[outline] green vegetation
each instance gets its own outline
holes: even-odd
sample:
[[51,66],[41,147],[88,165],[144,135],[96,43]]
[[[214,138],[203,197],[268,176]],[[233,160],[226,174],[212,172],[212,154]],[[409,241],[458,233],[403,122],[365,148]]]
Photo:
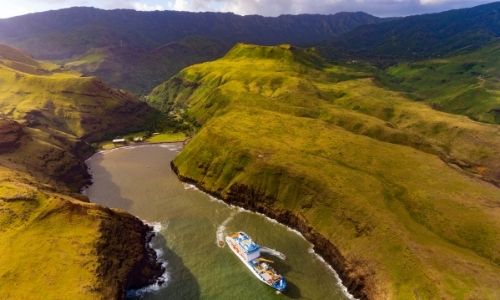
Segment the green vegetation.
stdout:
[[141,221],[129,215],[85,202],[85,197],[75,195],[88,180],[87,173],[83,160],[92,153],[92,148],[81,139],[91,141],[117,131],[122,131],[145,123],[140,119],[149,116],[149,109],[130,95],[111,89],[95,78],[81,77],[77,73],[60,71],[56,65],[36,61],[17,50],[0,45],[0,276],[0,299],[109,299],[122,297],[126,286],[137,283],[127,281],[130,270],[141,268],[144,261],[146,228]]
[[[132,133],[122,136],[129,144],[142,143],[148,143],[152,144],[159,143],[170,143],[181,142],[185,141],[188,137],[185,132],[167,132],[152,134],[149,132],[140,132]],[[117,146],[113,144],[112,140],[107,140],[94,144],[95,149],[108,150],[113,149],[117,147]],[[137,138],[142,139],[138,141],[133,141]]]
[[[32,127],[49,127],[77,137],[93,140],[103,138],[105,134],[124,130],[134,125],[144,123],[150,111],[145,104],[140,102],[130,94],[110,88],[94,77],[83,77],[77,73],[49,69],[14,49],[3,46],[0,50],[0,101],[0,113],[5,117],[25,122]],[[11,54],[17,52],[17,57]]]
[[434,108],[454,113],[466,115],[478,121],[500,124],[500,43],[496,42],[484,48],[470,53],[452,57],[408,64],[402,64],[389,68],[386,73],[381,76],[381,81],[388,86],[408,93],[410,97],[430,103]]
[[157,85],[187,66],[221,57],[238,41],[252,41],[256,43],[273,44],[287,42],[297,44],[308,44],[326,40],[332,37],[349,31],[361,25],[379,22],[379,18],[363,13],[341,13],[333,15],[295,16],[290,15],[279,17],[243,16],[220,13],[211,13],[203,14],[171,11],[157,12],[133,12],[129,10],[104,10],[87,7],[76,7],[57,11],[45,12],[0,20],[0,41],[24,50],[41,59],[57,60],[65,64],[67,68],[102,78],[105,82],[141,95],[146,95]]
[[150,51],[139,53],[136,48],[117,48],[113,47],[105,48],[95,48],[91,49],[83,55],[69,58],[59,61],[63,65],[66,70],[72,70],[80,72],[84,74],[91,74],[104,79],[108,83],[112,85],[127,89],[139,95],[144,95],[149,92],[165,78],[170,77],[183,68],[189,65],[212,59],[221,55],[228,47],[209,39],[198,37],[189,37],[184,39],[162,45]]
[[79,72],[87,74],[95,72],[99,69],[106,59],[108,55],[104,49],[93,49],[84,55],[75,59],[71,59],[68,61],[61,61],[64,67],[65,68],[73,70],[77,70]]
[[393,64],[408,60],[413,61],[446,56],[475,50],[485,46],[489,43],[496,40],[500,37],[500,28],[498,18],[500,7],[499,1],[470,8],[458,9],[437,13],[411,16],[400,18],[387,19],[383,22],[367,26],[361,26],[351,31],[333,39],[322,46],[322,52],[328,57],[335,59],[348,59],[367,60],[379,65]]
[[149,143],[163,143],[180,142],[185,141],[187,137],[185,133],[179,132],[177,133],[161,133],[157,135],[152,136],[146,140]]
[[288,46],[264,47],[239,44],[222,59],[190,67],[154,90],[148,98],[151,104],[171,115],[184,116],[199,131],[173,163],[181,176],[199,183],[202,187],[227,199],[250,199],[252,206],[265,206],[277,211],[287,211],[304,221],[336,246],[347,260],[350,276],[365,279],[364,293],[375,299],[390,298],[399,299],[464,298],[496,299],[499,295],[500,214],[496,208],[500,205],[500,194],[497,187],[487,181],[500,184],[500,159],[496,150],[500,148],[500,131],[499,126],[475,122],[465,117],[444,113],[377,85],[369,69],[348,65],[328,65],[312,50],[302,50]]
[[[0,295],[2,299],[114,299],[122,297],[128,273],[143,256],[143,248],[142,223],[137,219],[124,213],[117,212],[52,191],[41,185],[33,178],[23,173],[12,171],[0,166],[0,253]],[[104,253],[115,247],[119,248],[110,253]]]

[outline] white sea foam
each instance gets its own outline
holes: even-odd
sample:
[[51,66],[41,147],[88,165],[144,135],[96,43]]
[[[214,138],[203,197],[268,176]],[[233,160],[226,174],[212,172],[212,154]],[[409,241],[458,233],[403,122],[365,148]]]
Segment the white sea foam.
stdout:
[[169,150],[178,152],[178,151],[182,150],[183,146],[178,144],[158,144],[159,147],[168,149]]
[[[267,216],[267,215],[249,210],[238,206],[231,205],[199,189],[195,186],[191,184],[191,188],[197,190],[202,193],[206,194],[212,201],[220,202],[232,208],[236,208],[240,212],[245,212],[259,215],[260,216],[277,225],[285,227],[287,230],[296,234],[310,244],[310,248],[308,250],[309,253],[313,255],[327,267],[331,271],[335,278],[339,287],[346,297],[351,300],[357,300],[348,290],[346,286],[343,284],[341,279],[338,274],[331,265],[326,262],[323,257],[314,251],[313,246],[299,231],[279,222],[276,220]],[[267,248],[267,249],[274,250],[274,249]]]
[[282,253],[277,250],[271,248],[265,247],[261,247],[261,251],[262,253],[266,253],[279,258],[282,260],[286,260],[286,255]]
[[337,281],[338,286],[339,286],[347,298],[351,300],[357,300],[348,290],[346,286],[343,284],[341,279],[338,274],[333,268],[330,264],[328,264],[322,256],[315,252],[315,251],[312,244],[311,244],[309,249],[308,250],[309,253],[313,255],[327,267],[331,272],[334,276]]
[[216,234],[216,242],[217,246],[222,247],[220,248],[224,247],[225,243],[224,237],[226,232],[226,227],[228,223],[232,221],[235,216],[240,212],[238,211],[232,211],[230,215],[217,227]]
[[167,226],[163,226],[161,222],[156,222],[150,223],[144,222],[153,227],[153,231],[155,235],[152,239],[149,245],[155,252],[158,260],[161,264],[165,272],[157,279],[155,283],[140,289],[132,290],[128,290],[126,293],[126,298],[138,298],[142,297],[147,294],[156,292],[167,286],[170,278],[170,276],[167,270],[168,264],[166,260],[164,250],[160,247],[154,247],[154,239],[159,235],[162,230],[166,229]]
[[161,232],[163,228],[163,226],[161,222],[152,222],[154,223],[149,223],[147,224],[153,227],[153,232],[156,234]]
[[183,186],[185,190],[197,190],[196,186],[195,185],[183,182]]

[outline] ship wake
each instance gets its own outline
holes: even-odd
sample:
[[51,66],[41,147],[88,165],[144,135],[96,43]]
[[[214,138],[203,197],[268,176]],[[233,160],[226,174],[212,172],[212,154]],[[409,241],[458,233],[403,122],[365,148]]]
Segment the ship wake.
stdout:
[[223,248],[225,245],[225,240],[224,238],[226,234],[226,227],[229,222],[231,222],[236,215],[240,211],[232,211],[230,215],[217,227],[216,234],[216,243],[218,247]]
[[273,249],[266,247],[261,247],[261,253],[265,253],[273,256],[276,257],[280,258],[282,260],[286,260],[286,255],[274,249]]

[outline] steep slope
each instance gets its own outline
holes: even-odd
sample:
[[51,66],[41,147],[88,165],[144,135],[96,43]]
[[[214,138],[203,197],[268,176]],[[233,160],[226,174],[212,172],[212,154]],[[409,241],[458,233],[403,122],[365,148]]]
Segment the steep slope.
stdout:
[[122,130],[131,124],[139,124],[148,112],[147,106],[139,101],[133,96],[124,92],[110,88],[94,77],[82,77],[79,73],[59,71],[55,65],[38,63],[24,54],[6,46],[0,46],[0,53],[0,112],[3,116],[18,120],[22,120],[31,127],[45,127],[55,129],[79,137],[93,139],[100,138],[103,132],[110,132]]
[[124,297],[126,288],[134,288],[152,283],[162,270],[155,260],[156,256],[146,245],[151,237],[151,229],[135,217],[88,203],[86,198],[76,193],[88,180],[88,173],[83,161],[93,150],[86,142],[110,133],[141,125],[140,117],[147,117],[149,110],[145,104],[124,93],[110,89],[94,78],[83,78],[79,74],[61,72],[53,65],[39,62],[19,51],[5,46],[0,46],[0,253],[0,299],[120,299]]
[[372,26],[362,26],[348,33],[333,39],[323,51],[331,58],[366,59],[380,63],[392,63],[402,59],[417,60],[442,56],[466,50],[473,50],[485,45],[491,41],[500,37],[500,2],[492,3],[471,8],[454,10],[440,13],[414,16],[396,19]]
[[[153,87],[190,64],[209,60],[222,56],[235,42],[248,42],[264,44],[290,43],[299,44],[319,42],[348,31],[360,25],[378,22],[378,18],[362,13],[341,13],[334,15],[314,15],[284,16],[273,18],[257,16],[242,16],[224,13],[195,13],[168,11],[160,12],[139,12],[131,10],[113,10],[109,11],[80,7],[27,15],[4,20],[0,20],[0,42],[20,48],[40,59],[65,60],[71,66],[76,64],[89,70],[90,74],[102,76],[109,83],[126,88],[138,93],[148,93]],[[105,53],[99,57],[103,62],[96,64],[93,54],[97,51]],[[204,48],[207,43],[212,44],[209,49]],[[159,53],[163,59],[157,59]],[[87,62],[89,56],[94,58]]]
[[351,292],[362,298],[382,299],[461,298],[498,299],[500,232],[500,194],[498,188],[486,181],[500,184],[498,149],[500,145],[500,130],[498,126],[478,123],[463,117],[439,112],[378,86],[368,71],[360,67],[327,64],[312,50],[302,50],[290,46],[270,47],[238,45],[221,60],[189,67],[153,91],[148,100],[159,109],[200,127],[199,132],[174,161],[173,166],[181,178],[194,182],[204,189],[232,203],[263,212],[300,230],[338,271]]
[[500,124],[500,42],[496,42],[483,48],[466,54],[439,59],[397,65],[390,68],[380,76],[381,82],[392,88],[407,92],[413,99],[425,101],[432,104],[434,108],[454,113],[466,115],[480,121]]
[[148,49],[124,47],[110,48],[99,48],[90,50],[81,56],[73,57],[59,61],[64,68],[70,70],[75,70],[84,74],[91,74],[105,79],[111,84],[123,87],[140,94],[147,94],[165,78],[170,77],[183,68],[187,66],[221,56],[229,48],[219,41],[198,37],[188,37],[181,40],[167,43],[152,50]]
[[[150,236],[150,228],[143,224],[140,220],[125,213],[103,208],[54,191],[42,186],[32,177],[0,167],[0,253],[0,298],[5,299],[123,299],[126,288],[135,288],[149,283],[132,278],[152,278],[162,272],[161,268],[153,263],[156,257],[146,246]],[[136,270],[136,274],[131,275],[131,270]]]

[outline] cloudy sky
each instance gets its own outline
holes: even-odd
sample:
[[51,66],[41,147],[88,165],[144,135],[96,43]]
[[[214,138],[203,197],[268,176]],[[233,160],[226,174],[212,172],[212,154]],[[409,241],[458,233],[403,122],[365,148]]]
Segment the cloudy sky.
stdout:
[[243,15],[252,14],[258,14],[272,16],[283,14],[315,13],[328,14],[344,11],[364,11],[379,16],[399,16],[441,11],[456,8],[469,7],[495,1],[493,0],[0,0],[0,18],[4,18],[34,12],[76,6],[91,6],[105,9],[120,8],[130,8],[138,10],[173,10],[196,11],[217,11],[232,12]]

